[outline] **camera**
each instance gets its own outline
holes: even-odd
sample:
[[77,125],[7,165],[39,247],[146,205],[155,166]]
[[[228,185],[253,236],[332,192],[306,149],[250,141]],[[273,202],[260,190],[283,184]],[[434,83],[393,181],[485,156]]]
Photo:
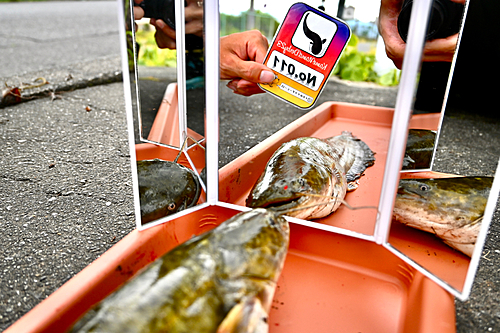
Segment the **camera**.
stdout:
[[[464,5],[459,3],[452,2],[451,0],[434,0],[432,5],[426,36],[426,40],[431,40],[450,36],[459,32],[464,10]],[[399,34],[404,41],[407,41],[408,30],[413,0],[404,0],[401,12],[398,17],[397,25]]]
[[[160,19],[162,20],[173,29],[175,29],[175,5],[174,0],[144,0],[138,5],[143,9],[145,13],[144,17],[149,18]],[[187,6],[187,3],[184,5]]]
[[[138,5],[143,9],[145,14],[144,17],[149,18],[160,19],[164,21],[170,27],[175,30],[175,0],[144,0]],[[202,49],[204,45],[203,44],[203,39],[195,35],[186,35],[186,50]],[[184,1],[185,8],[188,2]]]

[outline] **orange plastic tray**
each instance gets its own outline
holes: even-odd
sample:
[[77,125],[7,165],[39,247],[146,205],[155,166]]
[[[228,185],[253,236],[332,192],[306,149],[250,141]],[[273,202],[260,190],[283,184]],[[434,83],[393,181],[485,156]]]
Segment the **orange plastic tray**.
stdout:
[[[345,200],[352,206],[378,206],[382,184],[390,137],[394,109],[355,104],[334,102],[326,102],[274,134],[239,157],[221,169],[219,175],[219,200],[245,206],[245,201],[272,154],[283,143],[298,137],[310,137],[325,138],[341,134],[342,131],[349,131],[362,140],[374,151],[376,160],[374,165],[366,169],[365,174],[359,181],[359,188],[347,194]],[[375,209],[350,210],[342,205],[335,213],[316,221],[320,223],[368,235],[373,235],[375,226],[377,213]],[[410,126],[414,128],[437,128],[439,121],[439,114],[412,117]]]
[[[170,83],[167,87],[164,97],[161,103],[149,134],[148,139],[149,140],[173,146],[179,147],[183,144],[179,140],[179,118],[177,94],[178,94],[178,88],[177,83]],[[204,137],[187,127],[187,135],[192,138],[199,141]]]
[[[156,145],[148,143],[135,144],[136,154],[136,160],[142,160],[153,159],[158,158],[164,160],[173,161],[179,153],[179,150],[167,147],[161,146]],[[196,169],[200,174],[205,165],[205,150],[196,145],[194,145],[187,150],[188,154]],[[177,162],[191,169],[191,167],[184,153],[183,153]]]
[[[306,332],[427,332],[455,332],[455,314],[452,296],[399,259],[384,248],[373,243],[291,223],[291,241],[284,268],[278,283],[269,320],[271,332],[301,333]],[[207,231],[238,212],[221,206],[209,206],[168,222],[140,232],[136,230],[128,235],[10,327],[5,332],[63,332],[88,309],[109,294],[143,267],[177,245],[198,234]]]
[[[290,248],[278,284],[269,318],[270,332],[302,333],[307,332],[412,332],[438,333],[455,332],[455,318],[454,299],[450,294],[381,246],[371,242],[291,223]],[[240,211],[219,205],[199,207],[191,213],[143,231],[133,231],[10,327],[6,332],[63,332],[86,311],[131,277],[144,266],[192,236],[209,230]],[[351,130],[377,151],[377,164],[384,164],[392,116],[392,109],[340,104],[327,104],[319,107],[228,165],[220,171],[220,200],[241,203],[259,172],[251,170],[265,162],[279,144],[277,137],[284,141],[288,138],[307,135],[320,135],[324,137],[338,134],[342,130]],[[137,145],[137,159],[161,158],[173,154],[171,150],[151,145]],[[367,195],[362,187],[371,182],[380,186],[380,170],[371,167],[370,173],[363,177],[357,196]],[[370,222],[360,229],[372,233],[374,222]],[[376,188],[370,193],[377,198],[380,189]],[[370,199],[373,205],[379,199]],[[356,222],[349,220],[351,227]]]

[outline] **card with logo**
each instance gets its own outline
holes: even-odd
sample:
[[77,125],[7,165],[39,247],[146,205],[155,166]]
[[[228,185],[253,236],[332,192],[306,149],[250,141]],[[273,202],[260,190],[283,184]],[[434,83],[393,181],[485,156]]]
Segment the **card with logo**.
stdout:
[[308,109],[313,106],[324,87],[333,69],[349,40],[351,33],[349,26],[344,22],[337,18],[332,17],[322,11],[309,6],[303,3],[296,3],[291,6],[284,20],[280,26],[263,63],[275,72],[276,78],[271,85],[258,84],[263,90],[302,109]]

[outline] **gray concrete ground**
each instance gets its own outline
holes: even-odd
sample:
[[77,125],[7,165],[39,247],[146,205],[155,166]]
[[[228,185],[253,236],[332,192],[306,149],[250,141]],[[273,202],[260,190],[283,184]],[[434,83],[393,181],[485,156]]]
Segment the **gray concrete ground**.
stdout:
[[[13,84],[30,80],[40,76],[51,78],[48,93],[24,103],[0,109],[0,243],[0,330],[5,329],[105,251],[134,228],[132,193],[122,84],[119,80],[120,67],[115,38],[109,41],[111,50],[93,55],[85,61],[80,58],[48,64],[27,70],[27,65],[9,68],[0,74],[0,80]],[[477,115],[477,110],[447,110],[435,168],[439,171],[468,175],[492,173],[500,155],[500,118]],[[220,131],[220,167],[293,120],[304,113],[264,94],[248,98],[236,96],[221,84]],[[500,253],[500,213],[497,207],[470,299],[465,302],[456,301],[457,332],[500,332],[500,282],[498,276]],[[332,81],[322,95],[322,101],[329,100],[360,102],[373,105],[392,106],[395,96],[395,89],[353,86]],[[85,87],[77,82],[114,82]],[[2,61],[6,43],[5,35],[0,35]],[[62,93],[49,94],[58,87],[66,87]],[[23,60],[13,57],[10,62],[17,63]],[[96,21],[88,17],[83,24]],[[5,12],[0,3],[0,16]],[[110,79],[93,81],[100,77]]]
[[0,3],[1,28],[0,37],[1,62],[0,69],[0,77],[8,77],[31,71],[46,69],[50,67],[73,64],[79,62],[119,53],[117,22],[117,7],[114,1],[55,1],[49,2]]

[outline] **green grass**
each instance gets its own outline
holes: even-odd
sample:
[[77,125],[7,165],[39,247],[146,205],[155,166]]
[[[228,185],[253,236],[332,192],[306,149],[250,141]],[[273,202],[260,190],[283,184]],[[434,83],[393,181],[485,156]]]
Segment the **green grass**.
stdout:
[[136,40],[140,46],[139,51],[138,61],[139,65],[161,67],[161,66],[172,67],[176,67],[177,60],[176,57],[176,50],[164,49],[160,49],[157,45],[154,37],[155,29],[141,27],[141,25],[136,33]]
[[344,52],[333,71],[331,75],[336,75],[344,80],[359,82],[373,82],[383,86],[396,86],[399,82],[399,71],[395,70],[392,71],[380,76],[374,71],[375,57],[375,48],[374,48],[368,52],[362,52],[358,51],[357,46],[359,42],[359,38],[353,34]]

